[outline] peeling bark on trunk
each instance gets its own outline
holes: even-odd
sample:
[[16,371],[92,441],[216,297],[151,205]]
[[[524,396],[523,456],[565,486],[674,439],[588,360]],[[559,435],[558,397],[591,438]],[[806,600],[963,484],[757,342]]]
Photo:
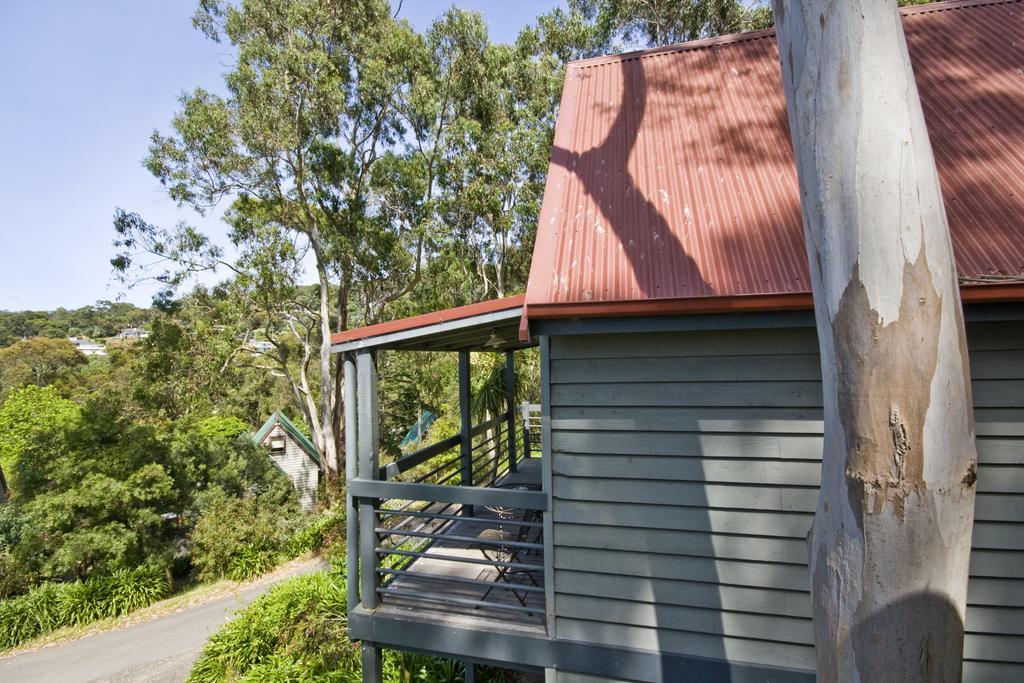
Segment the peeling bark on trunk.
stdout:
[[975,492],[976,451],[966,343],[954,262],[940,187],[895,0],[774,0],[779,50],[797,165],[821,352],[825,410],[825,439],[821,492],[809,542],[818,675],[821,681],[957,681],[961,679],[964,617]]

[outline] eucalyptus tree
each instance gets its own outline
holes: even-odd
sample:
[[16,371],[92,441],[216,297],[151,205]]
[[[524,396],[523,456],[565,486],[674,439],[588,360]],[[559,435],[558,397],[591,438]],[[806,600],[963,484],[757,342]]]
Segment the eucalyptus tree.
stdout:
[[[329,349],[332,330],[345,328],[361,294],[363,307],[375,304],[370,297],[388,297],[418,271],[420,255],[411,243],[406,224],[384,219],[374,204],[374,171],[384,152],[406,134],[395,103],[409,81],[409,68],[422,41],[405,23],[393,20],[387,2],[323,3],[312,0],[246,0],[238,6],[217,0],[203,0],[193,22],[212,40],[229,42],[235,59],[225,78],[225,95],[198,89],[183,94],[169,133],[154,132],[146,164],[174,200],[203,212],[224,201],[230,205],[223,216],[241,256],[230,263],[208,237],[185,225],[166,231],[122,211],[115,219],[118,253],[113,265],[129,279],[143,277],[148,254],[168,266],[154,277],[174,289],[200,271],[227,266],[261,312],[279,370],[287,374],[332,478],[339,471],[336,434],[340,380]],[[319,291],[311,307],[303,300],[298,285],[303,262],[312,262]],[[303,348],[297,372],[285,353],[284,335]]]
[[[604,43],[612,45],[618,42],[627,47],[655,47],[733,33],[770,28],[775,23],[770,0],[569,0],[570,10],[586,18]],[[898,0],[901,6],[927,3],[935,0]]]
[[955,681],[961,678],[964,620],[976,481],[976,453],[967,348],[950,237],[935,163],[895,0],[775,0],[779,50],[797,166],[821,352],[825,411],[825,438],[821,493],[809,540],[818,674],[823,681]]
[[770,4],[764,0],[568,0],[572,10],[580,13],[593,23],[606,40],[619,39],[628,46],[658,46],[720,35],[771,27],[772,15]]

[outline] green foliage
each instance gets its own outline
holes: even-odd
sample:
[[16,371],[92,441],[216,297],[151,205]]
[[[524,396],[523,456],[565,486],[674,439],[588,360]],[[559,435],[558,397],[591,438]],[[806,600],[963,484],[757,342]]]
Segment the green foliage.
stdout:
[[209,683],[232,680],[271,681],[282,680],[307,681],[326,680],[359,681],[359,650],[348,641],[344,577],[336,573],[316,573],[286,580],[272,588],[211,637],[187,680],[191,683]]
[[96,620],[126,614],[146,606],[168,594],[169,586],[163,572],[152,568],[140,568],[115,572],[110,576],[69,583],[46,583],[21,596],[0,601],[0,651],[12,648],[55,629],[67,626],[88,624]]
[[227,576],[236,580],[248,580],[276,566],[298,525],[299,517],[296,505],[290,511],[283,511],[263,498],[250,494],[235,499],[215,490],[205,502],[205,506],[192,534],[193,548],[193,563],[200,579],[209,580]]
[[197,432],[202,436],[209,438],[232,439],[236,438],[250,430],[250,427],[242,420],[234,416],[224,416],[216,415],[204,419],[200,421],[197,428]]
[[231,580],[240,582],[249,581],[258,577],[276,567],[281,558],[281,553],[272,548],[267,548],[254,544],[249,544],[244,546],[230,558],[230,565],[226,575]]
[[293,557],[307,553],[321,551],[325,546],[338,545],[343,545],[345,530],[345,514],[343,505],[338,505],[322,512],[314,519],[295,533],[289,540],[287,544],[287,554]]
[[40,337],[18,340],[13,345],[0,349],[0,397],[4,396],[16,387],[28,385],[44,386],[57,381],[67,381],[79,367],[86,364],[87,360],[70,341],[63,339],[51,339]]
[[0,600],[4,599],[13,595],[23,592],[27,586],[26,579],[20,570],[19,565],[11,554],[9,550],[0,543]]
[[38,440],[57,439],[69,428],[75,425],[80,415],[79,407],[74,403],[62,398],[54,388],[31,385],[12,391],[0,405],[0,465],[8,480],[8,484],[16,494],[18,489],[16,473],[19,460]]
[[107,589],[105,604],[107,612],[111,614],[127,614],[154,602],[164,596],[169,589],[165,573],[151,567],[144,567],[133,570],[120,570],[113,572],[111,576],[102,579]]
[[297,509],[296,496],[288,481],[265,454],[248,441],[206,436],[188,421],[177,425],[140,424],[128,416],[116,398],[97,397],[87,402],[74,422],[62,429],[55,427],[35,439],[18,459],[13,471],[17,494],[0,514],[0,542],[6,545],[20,571],[32,582],[50,577],[89,576],[149,564],[168,565],[178,539],[185,535],[206,501],[231,496],[259,497],[269,515],[286,518]]
[[773,21],[770,3],[765,0],[746,2],[739,0],[665,0],[656,4],[639,0],[570,0],[570,8],[592,23],[606,46],[623,48],[664,45],[724,34],[770,27]]
[[[228,681],[328,683],[356,683],[361,681],[360,654],[358,646],[347,639],[345,573],[332,571],[296,577],[281,582],[255,601],[211,637],[188,677],[188,683],[220,683]],[[384,663],[385,680],[389,683],[456,683],[464,678],[462,663],[417,654],[386,651]],[[510,683],[514,680],[508,672],[484,667],[480,673],[479,679],[491,683]]]
[[[774,25],[772,3],[767,0],[664,0],[655,3],[645,0],[569,0],[570,14],[580,18],[591,28],[593,40],[606,51],[658,46],[733,33],[770,28]],[[935,0],[898,0],[899,6],[926,4]]]

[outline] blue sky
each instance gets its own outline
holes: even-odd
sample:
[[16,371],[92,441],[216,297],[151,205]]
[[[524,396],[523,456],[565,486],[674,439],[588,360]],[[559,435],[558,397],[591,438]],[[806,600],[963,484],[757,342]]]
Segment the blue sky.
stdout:
[[[111,281],[109,259],[113,256],[111,218],[116,207],[138,212],[150,222],[168,226],[182,219],[199,226],[223,243],[225,231],[217,216],[202,217],[169,201],[158,183],[141,165],[152,129],[166,130],[180,92],[198,86],[217,90],[230,61],[226,48],[212,43],[190,26],[195,3],[184,0],[93,0],[89,2],[40,0],[32,2],[0,2],[0,138],[3,150],[0,180],[0,310],[73,308],[120,296],[120,287]],[[495,41],[509,41],[535,16],[562,3],[558,0],[461,0],[454,5],[483,12]],[[420,30],[453,3],[433,0],[405,0],[400,13]],[[147,306],[154,289],[142,286],[127,293],[125,300]]]

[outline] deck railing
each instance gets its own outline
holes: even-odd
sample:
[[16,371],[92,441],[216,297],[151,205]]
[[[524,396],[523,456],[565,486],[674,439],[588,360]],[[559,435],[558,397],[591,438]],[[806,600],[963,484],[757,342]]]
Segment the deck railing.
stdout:
[[[360,501],[359,560],[362,605],[371,609],[381,603],[466,613],[483,617],[518,614],[523,619],[543,622],[544,608],[543,518],[547,498],[540,490],[538,462],[522,463],[536,451],[532,448],[530,414],[520,423],[512,410],[485,421],[455,435],[376,468],[370,480],[362,476],[349,482],[349,492]],[[539,450],[539,428],[535,437]]]

